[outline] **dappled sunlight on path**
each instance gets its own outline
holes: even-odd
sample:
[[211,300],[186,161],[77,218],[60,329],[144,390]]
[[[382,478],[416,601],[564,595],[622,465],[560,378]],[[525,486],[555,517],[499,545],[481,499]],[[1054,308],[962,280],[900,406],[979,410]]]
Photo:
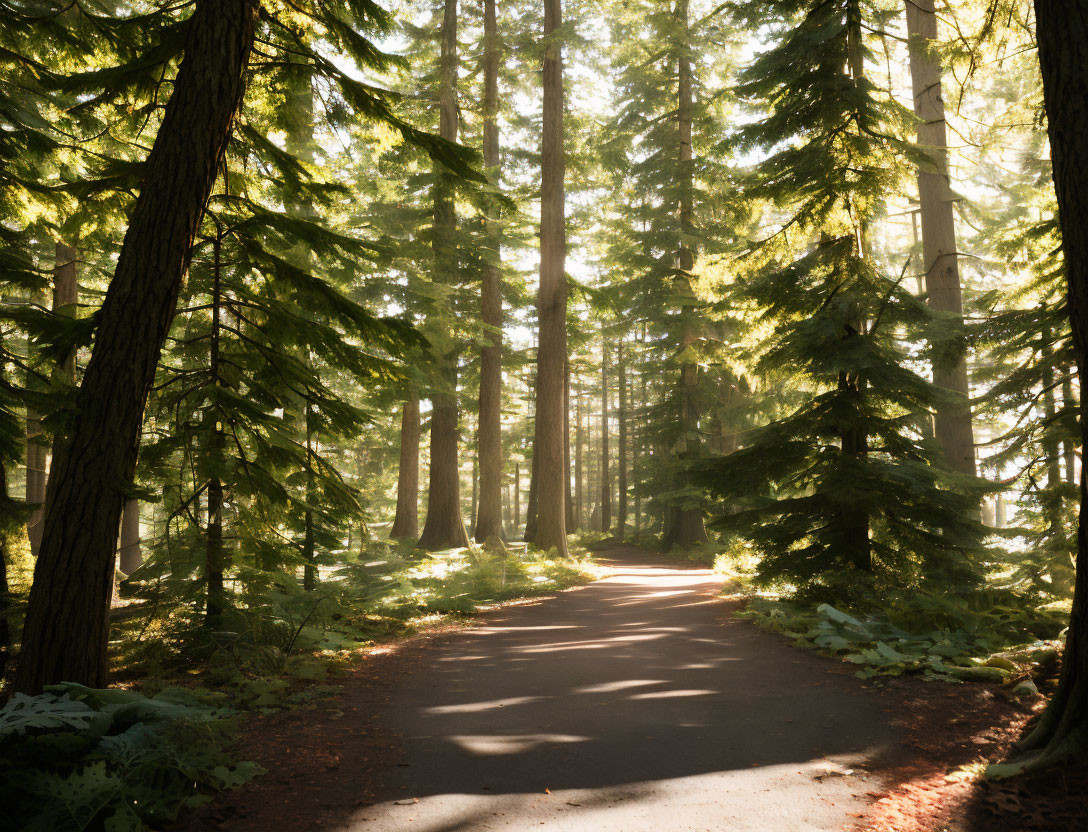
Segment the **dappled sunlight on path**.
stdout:
[[665,565],[643,553],[616,550],[606,579],[533,606],[517,607],[495,613],[484,626],[436,641],[422,662],[390,689],[386,725],[400,736],[397,761],[374,791],[374,805],[363,806],[334,827],[353,832],[438,832],[541,828],[552,831],[725,830],[732,832],[795,832],[842,829],[866,804],[865,766],[896,745],[879,702],[832,662],[790,648],[779,639],[730,618],[730,606],[716,598],[719,583],[708,570]]

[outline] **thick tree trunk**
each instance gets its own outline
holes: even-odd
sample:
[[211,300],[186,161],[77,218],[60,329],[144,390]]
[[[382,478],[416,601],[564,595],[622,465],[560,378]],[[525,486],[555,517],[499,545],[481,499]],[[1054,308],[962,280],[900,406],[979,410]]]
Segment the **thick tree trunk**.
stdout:
[[174,316],[178,292],[189,261],[192,243],[216,178],[242,96],[244,76],[254,38],[257,4],[251,0],[199,0],[187,26],[186,48],[161,125],[145,165],[143,183],[99,318],[94,349],[79,392],[70,434],[57,442],[46,500],[43,536],[28,608],[15,690],[35,694],[46,684],[69,680],[100,688],[105,682],[108,609],[112,592],[113,562],[126,485],[133,477],[143,411],[166,335]]
[[[430,444],[431,460],[429,478],[427,517],[418,544],[421,549],[435,550],[469,546],[469,541],[461,513],[459,453],[459,411],[457,399],[457,346],[439,346],[438,365],[432,400]],[[458,64],[457,41],[457,0],[445,0],[441,39],[440,89],[440,135],[451,142],[456,141],[458,132],[458,114],[456,85]],[[437,282],[448,282],[457,270],[456,239],[456,216],[448,175],[441,171],[434,193],[434,248],[435,278]]]
[[402,408],[400,434],[400,445],[396,513],[390,533],[391,539],[417,539],[419,535],[418,524],[418,514],[420,426],[420,410],[418,392],[413,388],[410,392]]
[[937,42],[937,21],[933,0],[906,0],[907,29],[911,40],[910,60],[915,112],[919,118],[918,143],[928,156],[928,164],[919,168],[918,179],[924,271],[929,304],[934,309],[949,316],[950,332],[935,346],[933,380],[936,385],[961,395],[957,403],[939,406],[934,422],[935,434],[951,469],[970,475],[976,475],[975,454],[966,357],[966,341],[962,324],[962,298],[953,204],[949,173],[945,111],[942,93],[942,69],[933,51]]
[[[1068,285],[1068,302],[1079,375],[1084,379],[1088,361],[1088,7],[1066,0],[1035,0],[1038,48],[1042,73],[1045,104]],[[1059,686],[1037,727],[1022,743],[1022,750],[1040,752],[1028,765],[1038,767],[1071,758],[1088,756],[1088,483],[1082,470],[1075,590]],[[1082,394],[1080,408],[1082,448],[1088,439],[1088,408]]]
[[[469,546],[469,538],[461,515],[460,474],[458,459],[458,410],[455,394],[443,391],[432,394],[431,447],[427,517],[418,544],[421,549],[432,550],[465,547]],[[451,388],[456,384],[456,370],[447,365],[444,382]]]
[[602,340],[601,386],[601,423],[600,498],[601,532],[610,532],[612,524],[611,475],[610,471],[609,400],[608,373],[609,346],[607,340]]
[[564,379],[567,356],[566,322],[567,292],[565,270],[565,175],[563,114],[564,100],[561,45],[556,39],[562,20],[562,0],[544,0],[544,36],[546,44],[543,62],[543,92],[541,166],[540,278],[537,301],[539,344],[537,360],[535,435],[533,475],[537,482],[537,521],[533,541],[539,549],[555,548],[560,556],[567,555],[565,494],[569,487],[569,473],[564,445],[567,415],[564,406]]
[[[677,175],[680,195],[679,218],[681,237],[678,260],[677,288],[680,298],[687,302],[693,295],[690,278],[694,265],[694,252],[686,242],[695,236],[694,213],[694,174],[692,132],[693,106],[692,77],[688,33],[688,0],[678,0],[675,13],[681,38],[677,53],[678,76],[677,98],[678,154]],[[676,453],[681,460],[695,460],[701,455],[699,432],[699,414],[697,397],[698,367],[688,356],[697,341],[696,333],[688,325],[681,335],[680,407],[679,424],[681,436]],[[667,550],[676,547],[686,549],[708,540],[701,508],[674,506],[667,513],[664,545]]]
[[[492,537],[502,537],[501,504],[502,459],[501,438],[501,390],[502,292],[499,258],[499,241],[495,232],[497,225],[493,219],[488,219],[488,240],[493,247],[488,250],[482,276],[481,297],[481,319],[492,342],[481,348],[479,402],[477,434],[477,454],[479,462],[479,501],[474,526],[474,539],[481,543]],[[495,0],[484,0],[484,93],[483,162],[496,188],[501,180],[498,123],[498,80],[500,51],[497,33]]]

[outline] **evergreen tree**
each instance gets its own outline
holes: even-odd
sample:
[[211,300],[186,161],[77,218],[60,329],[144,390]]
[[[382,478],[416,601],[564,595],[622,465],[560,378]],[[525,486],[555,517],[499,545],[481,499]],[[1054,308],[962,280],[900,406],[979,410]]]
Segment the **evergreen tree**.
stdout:
[[[872,252],[872,226],[880,215],[884,194],[898,191],[915,151],[904,137],[913,121],[888,92],[880,90],[866,75],[865,25],[879,10],[864,0],[838,0],[830,3],[769,3],[771,42],[767,51],[742,73],[740,94],[767,107],[765,118],[737,132],[741,145],[770,153],[759,169],[753,193],[786,210],[788,216],[764,246],[779,244],[773,255],[763,251],[766,264],[738,283],[738,297],[759,307],[762,320],[775,328],[760,355],[761,369],[788,368],[805,399],[797,409],[750,434],[747,446],[707,468],[707,482],[736,506],[720,522],[751,540],[761,555],[759,574],[764,581],[787,581],[803,592],[819,596],[856,595],[926,581],[947,590],[969,586],[978,577],[969,555],[980,534],[970,510],[969,484],[957,481],[943,468],[917,428],[918,414],[931,411],[943,394],[908,366],[908,338],[930,322],[925,307],[903,288],[902,275],[886,274]],[[800,251],[785,242],[800,236]]]

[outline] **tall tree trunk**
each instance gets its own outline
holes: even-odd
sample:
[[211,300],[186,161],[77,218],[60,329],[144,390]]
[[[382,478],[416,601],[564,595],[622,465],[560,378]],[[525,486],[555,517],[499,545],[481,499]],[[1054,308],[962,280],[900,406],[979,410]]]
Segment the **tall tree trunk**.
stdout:
[[[677,91],[678,155],[677,176],[680,196],[679,217],[681,239],[678,258],[677,292],[687,310],[693,295],[690,278],[694,265],[694,253],[687,242],[695,236],[694,213],[694,174],[692,132],[693,108],[692,77],[688,31],[688,0],[678,0],[675,13],[681,40],[677,50],[678,82]],[[700,456],[699,415],[697,396],[698,366],[689,356],[697,341],[697,334],[689,324],[683,330],[679,347],[681,352],[679,426],[681,435],[676,452],[680,460],[694,460]],[[702,510],[698,507],[671,506],[667,513],[664,548],[680,547],[686,549],[707,540]]]
[[565,524],[567,531],[572,531],[576,526],[571,478],[570,415],[570,362],[567,358],[564,375],[564,469],[567,473],[564,483]]
[[974,476],[976,472],[975,454],[966,357],[966,343],[962,318],[962,298],[952,194],[949,173],[945,111],[942,93],[942,69],[934,52],[938,34],[934,0],[906,0],[907,29],[911,41],[910,60],[915,112],[919,118],[918,143],[927,154],[929,163],[919,168],[918,179],[924,273],[930,307],[949,316],[950,332],[934,345],[933,381],[936,385],[960,394],[959,402],[938,406],[934,424],[935,434],[951,469]]
[[413,387],[409,392],[402,408],[400,434],[400,445],[396,513],[390,532],[390,539],[417,539],[419,535],[418,526],[418,515],[420,424],[420,409],[418,391]]
[[257,4],[252,0],[199,0],[187,26],[186,48],[161,125],[143,170],[143,183],[99,317],[94,349],[78,395],[70,433],[57,441],[46,501],[43,535],[26,617],[21,655],[14,689],[34,694],[47,684],[73,680],[97,688],[105,684],[108,610],[112,591],[113,561],[125,491],[134,473],[143,411],[167,332],[174,316],[178,292],[188,266],[192,244],[220,166],[243,91],[243,80],[254,38]]
[[[48,447],[41,441],[41,420],[39,415],[28,407],[27,420],[26,464],[26,503],[38,507],[32,510],[27,522],[27,531],[32,555],[37,556],[40,546],[42,531],[42,520],[46,489]],[[78,302],[78,250],[62,241],[56,241],[54,260],[52,310],[57,314],[75,318]],[[75,382],[75,352],[60,360],[58,371],[70,384]]]
[[612,523],[612,513],[609,432],[609,404],[608,369],[609,349],[608,340],[602,340],[601,387],[601,431],[600,490],[601,532],[610,532]]
[[[1045,104],[1068,285],[1068,303],[1079,376],[1083,379],[1088,365],[1088,103],[1088,11],[1083,4],[1064,0],[1035,0],[1038,50],[1042,73]],[[1082,470],[1075,590],[1059,686],[1035,729],[1021,744],[1021,750],[1039,752],[1027,765],[1037,767],[1088,754],[1088,483]],[[1088,441],[1088,408],[1083,394],[1080,403],[1081,442]],[[990,773],[1001,774],[1000,767]]]
[[[843,555],[857,569],[868,572],[872,571],[872,548],[870,536],[870,517],[865,507],[852,505],[844,509],[839,520],[842,527]],[[857,83],[864,79],[864,58],[861,10],[858,0],[854,0],[848,5],[847,48],[851,77]],[[866,457],[869,451],[867,434],[863,426],[843,430],[840,439],[840,449],[843,457],[859,459]],[[858,374],[842,370],[838,377],[838,389],[844,396],[849,395],[854,398],[854,411],[862,409],[866,382]],[[855,255],[862,259],[868,257],[867,227],[863,221],[854,230]],[[850,314],[855,323],[845,338],[860,338],[867,327],[859,314]]]
[[541,172],[540,277],[537,301],[539,329],[536,388],[536,410],[533,475],[537,483],[537,521],[533,541],[539,549],[555,548],[561,557],[567,554],[565,497],[569,482],[564,440],[567,416],[564,407],[564,379],[567,356],[566,322],[567,292],[565,270],[565,172],[563,116],[564,100],[561,45],[556,38],[562,22],[562,0],[544,0],[544,37]]
[[[497,234],[498,224],[492,217],[487,219],[488,250],[482,276],[481,297],[481,319],[491,342],[481,348],[478,424],[477,429],[477,454],[479,461],[479,501],[474,526],[474,539],[482,543],[491,537],[502,537],[501,500],[502,460],[501,437],[501,391],[502,293],[500,269],[500,241]],[[494,185],[498,187],[501,179],[498,122],[498,78],[500,58],[500,45],[497,33],[495,0],[484,0],[484,83],[483,162]]]
[[583,449],[584,441],[582,395],[579,388],[576,397],[575,463],[575,523],[571,530],[576,531],[582,527],[585,515],[584,502],[584,492]]
[[[224,487],[218,473],[222,466],[225,449],[225,434],[219,427],[222,415],[217,413],[210,451],[212,459],[212,471],[208,484],[208,517],[205,540],[205,575],[206,589],[205,622],[211,628],[218,627],[228,605],[225,586],[226,560],[223,525]],[[212,316],[210,346],[210,382],[213,387],[220,388],[222,383],[220,358],[221,336],[221,314],[223,303],[221,280],[221,257],[222,231],[217,222],[213,251],[213,283],[211,299]]]
[[[435,550],[469,546],[469,541],[461,513],[459,451],[459,412],[457,398],[457,346],[441,344],[438,349],[436,378],[432,395],[432,414],[430,440],[430,462],[427,517],[418,544],[421,549]],[[458,62],[457,41],[457,0],[445,0],[441,37],[440,82],[440,136],[452,142],[456,141],[458,132],[457,81]],[[434,250],[435,278],[437,282],[449,281],[457,271],[456,236],[456,217],[448,171],[440,171],[434,192]]]
[[626,533],[628,510],[627,417],[626,361],[622,339],[617,346],[618,420],[618,457],[617,461],[618,475],[618,498],[617,537],[622,541]]

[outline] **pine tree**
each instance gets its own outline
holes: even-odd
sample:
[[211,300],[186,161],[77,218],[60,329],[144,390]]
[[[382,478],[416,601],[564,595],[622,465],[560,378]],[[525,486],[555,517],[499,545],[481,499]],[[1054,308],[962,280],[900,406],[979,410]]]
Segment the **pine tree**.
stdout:
[[[789,213],[761,251],[765,263],[738,285],[737,299],[755,304],[775,332],[761,352],[761,370],[787,369],[805,399],[795,410],[748,435],[748,445],[707,468],[713,488],[735,505],[720,522],[753,542],[762,557],[758,573],[764,581],[788,581],[804,593],[825,597],[867,595],[898,586],[928,581],[946,590],[969,587],[977,575],[968,554],[981,533],[971,515],[969,486],[946,471],[916,428],[918,413],[932,410],[943,394],[908,367],[905,336],[929,324],[927,310],[902,287],[903,275],[885,274],[872,251],[872,226],[881,214],[883,195],[898,191],[915,153],[904,135],[913,125],[909,114],[866,76],[865,19],[875,10],[863,0],[839,0],[829,3],[773,3],[765,11],[773,13],[773,44],[742,75],[741,94],[768,107],[764,119],[738,131],[742,145],[769,151],[753,191]],[[800,251],[783,242],[800,236]]]

